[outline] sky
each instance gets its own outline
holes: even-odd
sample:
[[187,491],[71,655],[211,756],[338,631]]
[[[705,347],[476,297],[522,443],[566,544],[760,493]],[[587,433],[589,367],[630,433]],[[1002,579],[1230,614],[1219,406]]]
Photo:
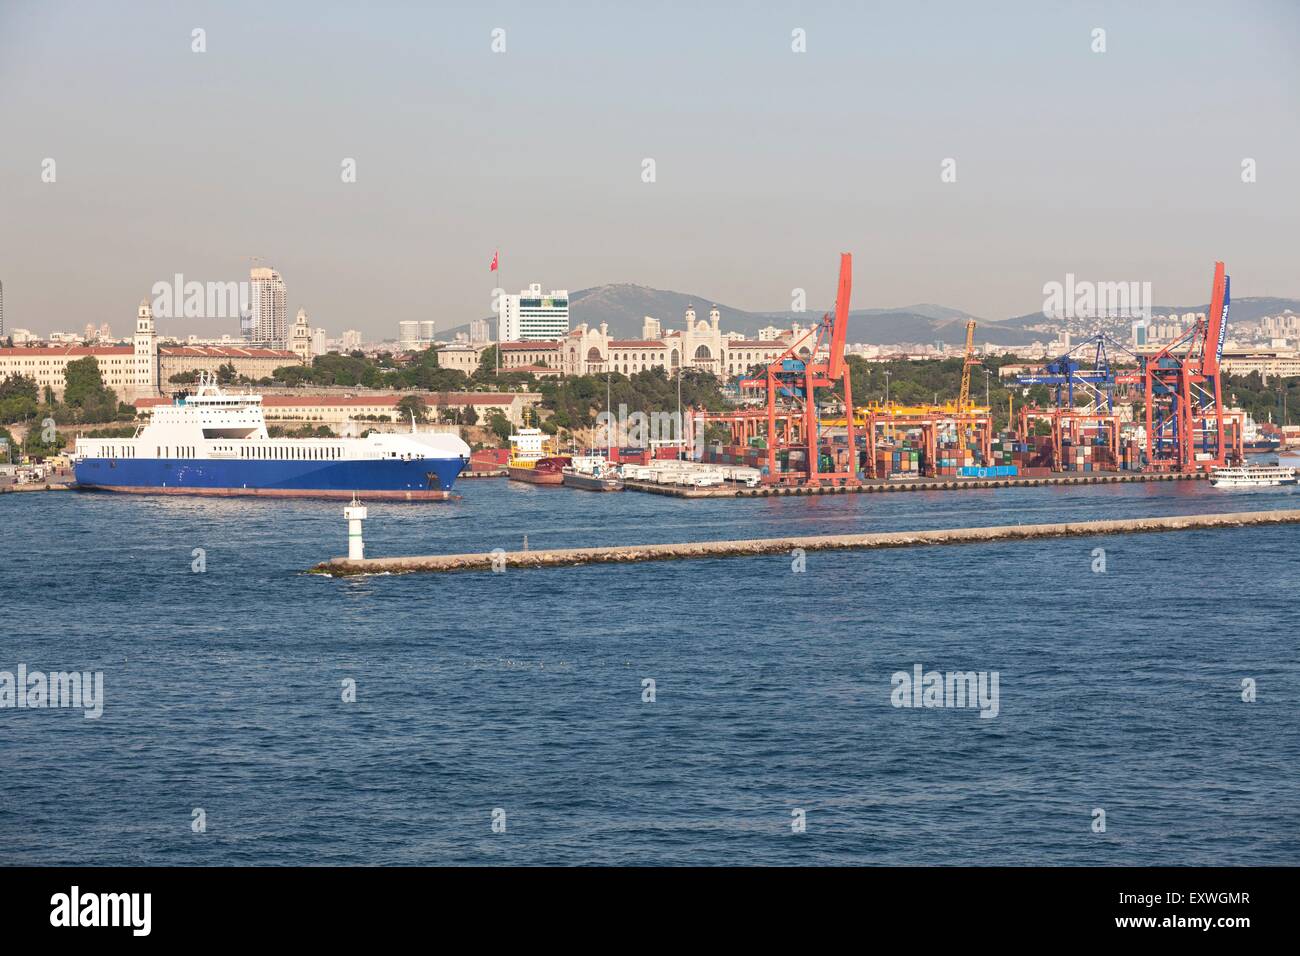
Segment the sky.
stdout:
[[[789,309],[794,289],[805,289],[810,311],[833,304],[839,251],[854,252],[854,308],[940,303],[994,319],[1040,310],[1047,281],[1149,281],[1157,304],[1207,301],[1214,259],[1227,260],[1235,296],[1300,296],[1300,3],[1257,0],[1230,3],[696,2],[223,3],[0,0],[0,269],[7,326],[43,332],[109,321],[121,335],[156,282],[243,280],[254,256],[284,275],[290,315],[303,306],[314,325],[393,338],[401,319],[433,319],[441,331],[490,313],[493,286],[579,289],[611,282],[634,282],[756,311]],[[160,321],[161,333],[237,334],[237,320]],[[505,52],[493,52],[493,30],[504,30]],[[946,159],[955,160],[956,181],[942,181]],[[355,182],[342,181],[346,160],[355,160]],[[1255,182],[1242,182],[1245,161],[1254,160]],[[500,279],[487,268],[499,248]]]

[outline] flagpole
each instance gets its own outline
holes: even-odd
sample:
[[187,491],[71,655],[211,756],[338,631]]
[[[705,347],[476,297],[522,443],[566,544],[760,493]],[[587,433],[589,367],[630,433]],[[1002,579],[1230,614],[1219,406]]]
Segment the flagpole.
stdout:
[[[498,312],[498,326],[497,337],[498,339],[495,351],[496,355],[496,377],[499,378],[501,365],[501,355],[500,350],[502,343],[500,340],[502,336],[502,323]],[[491,271],[495,271],[497,275],[497,288],[501,289],[503,296],[505,295],[505,290],[503,282],[501,280],[501,272],[499,264],[499,249],[494,251],[493,267]],[[502,303],[500,299],[498,299],[498,309]]]

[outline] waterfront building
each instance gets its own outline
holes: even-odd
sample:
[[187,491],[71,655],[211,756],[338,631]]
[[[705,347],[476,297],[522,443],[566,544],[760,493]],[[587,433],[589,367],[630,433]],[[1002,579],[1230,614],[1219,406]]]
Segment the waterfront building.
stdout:
[[237,375],[255,380],[271,377],[276,369],[302,361],[294,352],[280,349],[220,346],[172,345],[159,343],[151,306],[143,299],[137,312],[135,331],[131,345],[88,345],[55,343],[35,347],[17,344],[35,339],[29,333],[20,337],[15,329],[15,348],[0,348],[0,379],[11,374],[33,378],[41,391],[48,386],[60,400],[66,384],[66,367],[69,362],[92,356],[96,359],[104,385],[116,391],[119,400],[129,403],[176,390],[171,377],[181,372],[204,371],[215,373],[223,366],[233,366]]
[[1300,351],[1290,348],[1246,348],[1230,349],[1225,347],[1221,361],[1222,370],[1226,373],[1236,375],[1248,375],[1257,371],[1265,381],[1279,377],[1291,377],[1300,376]]
[[516,295],[502,294],[499,299],[498,326],[498,342],[556,341],[566,335],[570,329],[568,290],[555,290],[543,295],[540,283],[534,283]]

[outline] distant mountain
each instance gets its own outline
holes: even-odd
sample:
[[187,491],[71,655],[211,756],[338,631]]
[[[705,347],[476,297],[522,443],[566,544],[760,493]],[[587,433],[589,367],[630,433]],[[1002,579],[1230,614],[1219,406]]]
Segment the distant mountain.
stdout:
[[[711,307],[718,306],[722,329],[754,336],[765,326],[788,327],[793,322],[809,325],[820,319],[822,312],[811,309],[801,314],[788,311],[752,312],[735,308],[704,296],[621,283],[579,290],[570,294],[570,315],[573,326],[584,323],[593,328],[607,322],[612,334],[623,339],[640,337],[645,315],[660,319],[665,329],[682,328],[686,308],[694,306],[698,320],[707,320]],[[986,320],[961,310],[933,304],[919,304],[895,308],[875,308],[850,311],[848,341],[884,344],[945,342],[950,344],[964,342],[966,321],[976,319],[976,342],[1007,346],[1022,345],[1046,340],[1047,334],[1025,328],[1046,321],[1040,312],[1002,320]],[[1233,300],[1230,317],[1236,321],[1246,321],[1290,309],[1300,312],[1300,300],[1258,297]],[[1155,313],[1206,311],[1209,305],[1153,308]],[[469,331],[466,324],[441,333],[448,336]]]
[[[1265,316],[1275,316],[1287,310],[1300,314],[1300,299],[1269,297],[1244,297],[1239,299],[1233,298],[1230,303],[1229,323],[1254,321]],[[1196,305],[1154,305],[1151,310],[1152,314],[1159,315],[1167,314],[1202,313],[1209,311],[1209,303]],[[1020,329],[1046,321],[1040,311],[1004,320],[1004,326]]]

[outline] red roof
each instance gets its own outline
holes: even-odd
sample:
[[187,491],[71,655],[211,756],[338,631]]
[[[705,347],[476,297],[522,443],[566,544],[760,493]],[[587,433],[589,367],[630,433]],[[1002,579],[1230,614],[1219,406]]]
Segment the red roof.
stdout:
[[[406,394],[384,394],[369,396],[334,395],[265,395],[262,400],[263,406],[268,408],[323,406],[349,407],[366,406],[396,406]],[[428,404],[440,406],[491,405],[510,405],[517,396],[507,393],[411,393],[425,400]],[[172,398],[139,398],[135,403],[137,409],[172,404]]]
[[508,342],[500,343],[499,348],[506,351],[558,350],[561,343],[554,341],[539,341],[535,342]]
[[271,349],[217,346],[160,346],[159,350],[161,355],[191,357],[244,358],[282,358],[298,361],[298,355],[291,351]]
[[13,357],[52,356],[124,355],[133,354],[134,350],[132,346],[61,346],[57,347],[42,347],[26,348],[22,347],[0,348],[0,356]]

